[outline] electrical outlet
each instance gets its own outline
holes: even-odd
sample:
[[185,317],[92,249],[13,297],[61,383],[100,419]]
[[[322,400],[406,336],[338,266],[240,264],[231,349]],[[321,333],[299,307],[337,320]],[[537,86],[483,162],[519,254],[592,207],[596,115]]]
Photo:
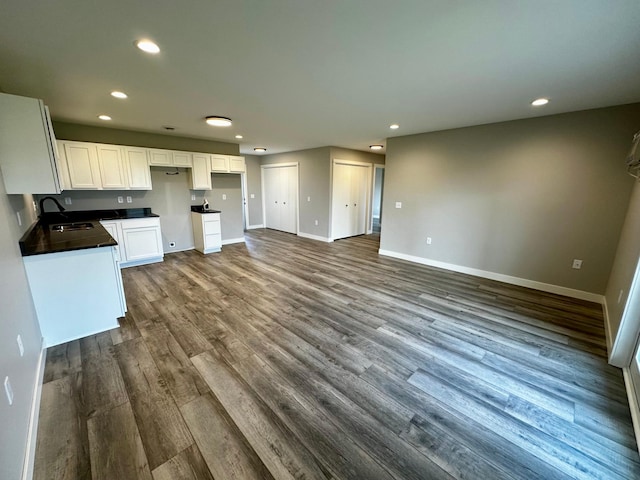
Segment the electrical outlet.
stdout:
[[402,207],[402,202],[395,202],[395,208],[397,209],[401,209]]
[[176,244],[176,242],[172,241],[173,242],[169,242],[169,247],[171,248],[175,248]]
[[195,201],[196,200],[196,196],[197,195],[193,194],[191,196],[191,201]]
[[117,198],[117,202],[120,204],[124,203],[124,200],[123,196],[118,196]]
[[255,194],[250,194],[250,198],[253,199],[255,198]]
[[319,222],[318,220],[315,220],[315,226],[318,226]]
[[131,202],[132,204],[132,197],[130,196],[126,196],[126,202],[130,204]]
[[65,205],[70,205],[72,204],[72,200],[71,197],[64,197],[64,201]]
[[13,404],[14,395],[10,381],[8,376],[6,376],[4,381],[4,385],[5,391],[9,405]]
[[432,243],[432,239],[431,237],[427,237],[426,242],[429,245],[433,244]]
[[311,201],[311,197],[309,195],[307,198],[307,202],[310,202]]
[[21,357],[24,356],[24,346],[22,340],[21,335],[17,335],[16,341],[19,349],[20,355]]
[[226,194],[222,194],[222,200],[226,200],[227,199],[227,195]]
[[574,259],[573,261],[572,268],[575,269],[581,269],[582,264],[582,260],[578,259]]
[[22,219],[20,213],[21,212],[16,212],[18,225],[21,226],[22,226]]

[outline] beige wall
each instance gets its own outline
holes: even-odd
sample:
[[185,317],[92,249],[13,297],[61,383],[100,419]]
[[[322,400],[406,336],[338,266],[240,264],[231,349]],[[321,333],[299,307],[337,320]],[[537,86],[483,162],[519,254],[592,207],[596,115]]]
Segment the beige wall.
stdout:
[[213,187],[209,201],[211,209],[222,210],[221,219],[222,241],[243,238],[244,234],[243,221],[243,211],[241,174],[213,174],[212,183]]
[[[607,331],[610,347],[614,346],[614,350],[610,350],[610,359],[615,365],[623,367],[628,365],[640,331],[640,306],[637,298],[628,303],[631,287],[640,257],[640,183],[636,181],[631,198],[605,295],[609,323]],[[624,324],[620,324],[626,307],[628,310]]]
[[239,155],[239,145],[231,143],[165,134],[167,135],[92,126],[54,121],[53,124],[56,140],[71,140],[111,144],[189,151],[235,155]]
[[[0,180],[0,257],[0,381],[9,376],[14,394],[14,404],[9,406],[2,386],[0,406],[0,479],[20,479],[25,456],[31,406],[38,376],[38,365],[41,348],[41,335],[18,244],[18,240],[31,223],[35,220],[30,195],[6,195],[4,182]],[[24,356],[20,357],[16,337],[21,335],[25,350]],[[20,212],[23,222],[22,226],[18,225],[16,212]]]
[[[247,198],[249,214],[249,227],[254,226],[263,225],[263,219],[262,196],[260,158],[256,156],[249,156],[245,156],[247,180],[247,186],[248,190],[247,194]],[[250,198],[252,194],[255,198]]]
[[[261,164],[299,162],[299,232],[327,238],[329,234],[330,208],[330,147],[323,147],[314,149],[271,155],[262,157]],[[318,226],[315,225],[315,220],[318,220]]]
[[[604,295],[634,179],[625,173],[624,159],[633,134],[640,126],[640,104],[623,106],[387,139],[387,148],[382,223],[381,249],[419,258]],[[573,258],[583,260],[582,270],[571,269]],[[394,202],[402,202],[402,209],[396,209]],[[432,246],[426,243],[427,236],[433,238]]]

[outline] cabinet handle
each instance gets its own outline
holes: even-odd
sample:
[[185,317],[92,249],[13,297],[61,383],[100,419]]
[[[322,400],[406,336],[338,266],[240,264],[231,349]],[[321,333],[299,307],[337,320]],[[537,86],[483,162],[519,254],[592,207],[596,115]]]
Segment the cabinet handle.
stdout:
[[358,205],[354,203],[354,207]]
[[348,204],[346,204],[345,207],[348,207]]
[[279,202],[275,201],[276,204]]
[[283,202],[284,205],[286,205],[286,202]]

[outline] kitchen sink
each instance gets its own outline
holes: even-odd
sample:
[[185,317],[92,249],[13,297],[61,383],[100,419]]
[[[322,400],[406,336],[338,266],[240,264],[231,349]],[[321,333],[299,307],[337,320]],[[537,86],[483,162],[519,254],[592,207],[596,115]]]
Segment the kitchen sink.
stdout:
[[59,232],[71,231],[86,230],[93,229],[94,225],[89,222],[80,222],[78,223],[71,223],[57,224],[50,227],[52,231]]

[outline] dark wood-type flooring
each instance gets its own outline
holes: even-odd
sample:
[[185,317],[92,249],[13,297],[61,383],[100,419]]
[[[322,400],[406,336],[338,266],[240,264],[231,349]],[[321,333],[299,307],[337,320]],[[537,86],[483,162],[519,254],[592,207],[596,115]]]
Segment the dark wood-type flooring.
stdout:
[[36,479],[337,479],[623,479],[640,478],[640,467],[621,371],[606,364],[602,311],[598,305],[378,256],[378,236],[363,236],[326,244],[268,230],[248,232],[246,244],[226,245],[221,253],[204,256],[194,251],[166,255],[164,263],[123,270],[129,310],[118,329],[48,349],[36,457]]

